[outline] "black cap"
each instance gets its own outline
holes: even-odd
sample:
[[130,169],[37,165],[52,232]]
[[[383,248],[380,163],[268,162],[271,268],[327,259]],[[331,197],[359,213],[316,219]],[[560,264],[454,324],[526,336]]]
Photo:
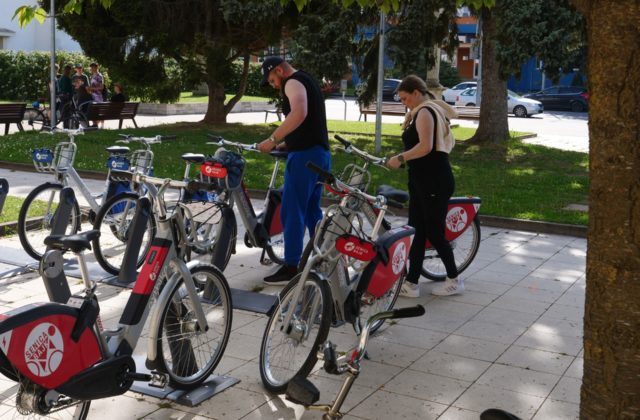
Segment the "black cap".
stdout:
[[270,71],[272,70],[283,62],[286,61],[280,57],[272,56],[273,57],[268,57],[264,60],[262,64],[263,78],[261,85],[263,88],[269,85],[268,79]]

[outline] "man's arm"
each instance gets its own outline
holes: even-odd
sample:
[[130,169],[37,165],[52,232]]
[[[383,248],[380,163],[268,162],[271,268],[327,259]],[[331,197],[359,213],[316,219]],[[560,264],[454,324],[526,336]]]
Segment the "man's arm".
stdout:
[[[275,142],[280,143],[284,137],[292,132],[301,125],[308,113],[307,102],[307,93],[303,84],[296,79],[290,79],[285,86],[285,93],[290,102],[291,111],[280,126],[274,131],[270,139],[265,140],[258,145],[258,149],[263,152],[268,152],[274,148],[276,144]],[[271,141],[272,137],[276,142]]]

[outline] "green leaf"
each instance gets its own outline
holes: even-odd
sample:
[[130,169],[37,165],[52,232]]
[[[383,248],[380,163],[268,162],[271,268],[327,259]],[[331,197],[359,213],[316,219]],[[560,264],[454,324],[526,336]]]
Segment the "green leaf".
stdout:
[[39,7],[35,10],[34,15],[36,20],[41,24],[43,24],[47,16],[47,14],[45,10]]

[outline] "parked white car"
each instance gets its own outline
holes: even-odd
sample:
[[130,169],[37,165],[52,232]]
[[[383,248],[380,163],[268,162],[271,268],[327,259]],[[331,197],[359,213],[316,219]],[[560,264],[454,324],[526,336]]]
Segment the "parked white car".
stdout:
[[473,81],[468,82],[463,82],[445,90],[443,93],[442,99],[446,102],[450,104],[454,104],[456,100],[456,96],[463,91],[467,89],[477,87],[477,82]]
[[[525,98],[507,89],[508,101],[507,107],[508,109],[508,113],[512,113],[517,117],[528,117],[535,114],[543,113],[544,108],[541,102],[533,99]],[[476,88],[471,88],[459,93],[456,98],[455,103],[456,106],[477,106],[479,105],[476,99]]]

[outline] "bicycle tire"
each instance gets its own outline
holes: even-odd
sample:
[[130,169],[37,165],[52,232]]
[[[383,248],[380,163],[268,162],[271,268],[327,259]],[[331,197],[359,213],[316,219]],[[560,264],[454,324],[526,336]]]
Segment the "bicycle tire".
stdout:
[[[277,303],[267,323],[261,345],[259,364],[260,373],[263,384],[268,391],[275,394],[281,393],[285,391],[290,380],[297,375],[305,376],[310,373],[317,361],[318,346],[326,341],[329,331],[331,322],[332,302],[329,285],[312,271],[304,281],[301,300],[296,306],[296,312],[292,318],[301,337],[288,336],[281,328],[286,312],[293,297],[296,286],[301,279],[301,274],[296,275],[281,292]],[[283,355],[278,354],[278,350],[283,350]],[[308,312],[316,307],[314,313]],[[311,338],[315,329],[315,338]],[[279,341],[277,335],[281,336]]]
[[284,233],[280,233],[270,237],[270,242],[265,248],[268,255],[272,262],[279,265],[285,265],[285,258],[284,237]]
[[[477,214],[472,222],[464,232],[457,238],[450,243],[452,247],[457,268],[459,274],[466,270],[473,260],[478,252],[481,237],[480,224]],[[446,278],[446,270],[437,252],[433,249],[426,249],[421,274],[427,278],[436,281],[444,281]]]
[[35,131],[42,131],[45,126],[48,125],[49,121],[41,110],[32,108],[28,108],[25,112],[24,117],[27,121],[29,126]]
[[[39,261],[42,257],[46,249],[43,241],[51,232],[57,208],[60,198],[60,192],[64,186],[57,184],[46,183],[37,187],[29,193],[22,205],[19,213],[17,226],[19,239],[23,248],[28,255]],[[80,211],[77,201],[75,201],[71,211],[70,222],[65,234],[74,234],[79,231],[81,222]],[[43,204],[39,203],[44,203],[45,209],[39,209]],[[40,198],[41,193],[44,197]]]
[[85,115],[82,111],[78,110],[73,110],[69,118],[68,124],[70,129],[76,129],[81,127],[86,128],[90,125]]
[[[119,274],[128,242],[128,236],[136,208],[135,204],[139,197],[136,193],[123,192],[112,197],[103,204],[96,215],[93,227],[101,232],[100,236],[92,242],[93,250],[96,260],[104,270],[113,275]],[[136,267],[140,267],[143,263],[148,250],[155,235],[157,226],[155,216],[151,215],[138,255]]]
[[[208,378],[222,358],[230,336],[233,312],[230,288],[222,272],[212,265],[200,264],[190,269],[208,323],[206,332],[197,331],[197,323],[182,277],[177,283],[172,291],[166,305],[162,310],[156,344],[160,370],[169,375],[171,385],[180,389],[191,389],[198,386]],[[172,340],[170,333],[174,332],[178,336]],[[218,322],[222,325],[212,324],[212,320]],[[196,339],[196,344],[190,341]]]

